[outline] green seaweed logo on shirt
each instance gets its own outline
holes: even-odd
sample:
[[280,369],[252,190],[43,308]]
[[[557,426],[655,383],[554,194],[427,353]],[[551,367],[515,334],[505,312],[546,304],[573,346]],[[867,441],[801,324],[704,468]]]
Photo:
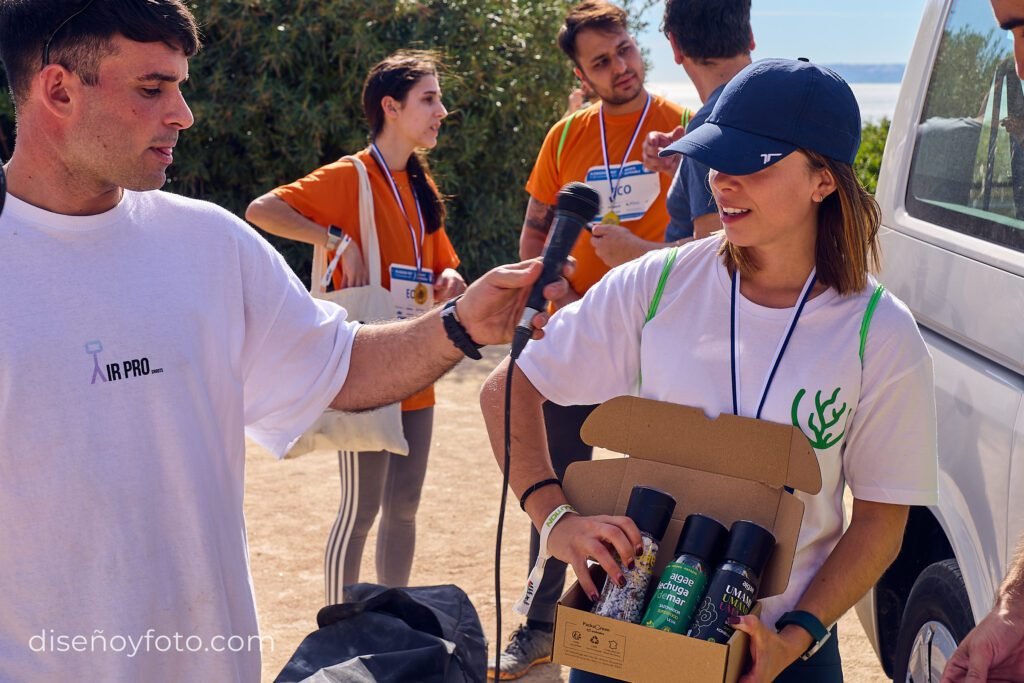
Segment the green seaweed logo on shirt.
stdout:
[[842,431],[837,436],[833,436],[832,431],[840,422],[846,412],[847,406],[845,402],[838,408],[834,407],[841,388],[837,387],[826,401],[822,401],[822,391],[817,391],[815,395],[815,412],[807,414],[806,429],[799,415],[801,401],[806,393],[806,389],[799,389],[793,401],[791,411],[793,425],[799,428],[806,433],[808,429],[813,434],[813,438],[808,437],[813,448],[817,450],[825,450],[840,442],[845,432],[845,423]]

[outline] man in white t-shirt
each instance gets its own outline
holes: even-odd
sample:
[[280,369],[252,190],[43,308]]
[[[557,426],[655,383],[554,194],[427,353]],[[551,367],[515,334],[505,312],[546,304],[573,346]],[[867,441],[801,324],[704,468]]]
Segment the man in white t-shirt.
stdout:
[[[179,87],[199,46],[194,19],[181,0],[0,0],[0,49],[18,114],[17,146],[7,168],[10,193],[0,223],[0,399],[0,583],[6,594],[0,617],[0,680],[258,681],[260,674],[260,640],[250,578],[242,507],[245,433],[280,456],[329,404],[346,411],[389,404],[430,384],[480,343],[507,342],[539,263],[497,268],[472,286],[455,307],[401,323],[359,327],[334,305],[312,300],[279,255],[245,223],[211,204],[160,192],[179,134],[194,122]],[[564,280],[546,290],[552,297],[564,294]]]

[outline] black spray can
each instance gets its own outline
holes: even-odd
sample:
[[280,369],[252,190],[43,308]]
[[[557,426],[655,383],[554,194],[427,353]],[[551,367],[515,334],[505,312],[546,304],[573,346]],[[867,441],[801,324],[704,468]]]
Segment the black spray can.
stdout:
[[728,536],[726,528],[716,520],[700,514],[691,514],[686,519],[675,550],[676,559],[665,567],[641,623],[645,626],[675,633],[684,633],[690,625],[693,615],[705,593],[711,570],[720,561]]
[[749,613],[757,598],[757,591],[763,570],[775,547],[775,538],[769,531],[750,521],[740,520],[731,526],[728,544],[724,556],[725,560],[714,574],[705,597],[687,635],[698,639],[725,644],[730,638],[735,630],[726,622],[729,617],[743,616]]
[[592,607],[592,612],[598,615],[632,623],[639,623],[643,614],[646,598],[658,551],[660,538],[664,535],[677,502],[672,496],[656,489],[644,486],[635,486],[632,490],[625,515],[635,522],[641,533],[644,551],[636,556],[634,568],[630,570],[619,563],[627,582],[623,588],[607,578],[599,600]]

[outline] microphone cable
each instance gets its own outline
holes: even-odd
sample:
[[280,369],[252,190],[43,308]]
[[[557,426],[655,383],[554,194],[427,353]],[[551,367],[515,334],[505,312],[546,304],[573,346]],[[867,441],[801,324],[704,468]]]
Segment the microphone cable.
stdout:
[[510,360],[507,373],[505,387],[504,426],[504,455],[502,487],[497,525],[494,566],[496,609],[496,634],[494,662],[495,680],[500,680],[500,664],[502,636],[501,615],[502,611],[501,600],[501,589],[500,572],[503,529],[510,475],[512,379],[515,370],[518,353],[514,355],[510,354]]
[[501,630],[501,599],[500,560],[506,504],[510,480],[511,424],[512,382],[518,358],[533,334],[532,317],[545,309],[547,304],[543,294],[543,287],[561,277],[563,267],[582,228],[597,215],[600,204],[600,198],[596,191],[580,181],[565,185],[558,195],[553,225],[543,252],[543,272],[535,284],[525,305],[523,316],[515,330],[509,356],[510,360],[506,377],[504,416],[504,454],[502,486],[495,551],[495,586],[496,632],[494,668],[496,680],[500,680]]

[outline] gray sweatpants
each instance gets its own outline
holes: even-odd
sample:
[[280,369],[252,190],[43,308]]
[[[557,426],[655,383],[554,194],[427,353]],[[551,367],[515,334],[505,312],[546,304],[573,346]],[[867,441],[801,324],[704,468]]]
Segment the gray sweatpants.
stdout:
[[358,582],[363,551],[366,539],[379,510],[382,511],[377,537],[376,554],[377,583],[389,586],[408,586],[415,545],[415,522],[427,465],[432,433],[433,407],[402,413],[404,434],[409,444],[409,455],[403,456],[384,451],[376,452],[338,452],[341,484],[341,501],[338,515],[330,532],[325,553],[325,575],[326,605],[343,602],[343,586]]

